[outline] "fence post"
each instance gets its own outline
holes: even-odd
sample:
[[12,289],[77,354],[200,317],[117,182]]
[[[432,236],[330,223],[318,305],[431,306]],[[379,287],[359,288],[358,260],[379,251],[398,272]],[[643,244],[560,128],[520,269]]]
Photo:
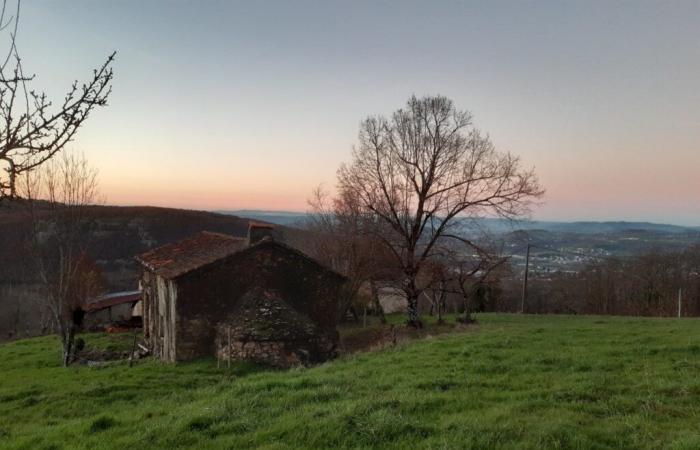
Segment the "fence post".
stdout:
[[134,332],[132,347],[129,359],[129,367],[132,367],[133,365],[134,354],[136,349],[137,340],[137,336],[138,336],[136,329]]
[[227,368],[230,368],[231,362],[231,350],[232,352],[231,345],[231,329],[230,324],[227,329],[228,346],[227,361]]
[[529,269],[530,248],[530,244],[528,242],[527,246],[525,266],[523,282],[521,302],[520,313],[525,313],[525,304],[527,296],[528,273]]

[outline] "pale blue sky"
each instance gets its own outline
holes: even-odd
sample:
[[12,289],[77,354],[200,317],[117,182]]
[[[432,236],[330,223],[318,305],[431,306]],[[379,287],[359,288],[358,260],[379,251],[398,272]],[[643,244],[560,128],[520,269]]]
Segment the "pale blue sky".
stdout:
[[700,1],[404,2],[177,2],[24,1],[18,42],[27,69],[38,74],[35,86],[60,96],[74,78],[82,79],[114,49],[118,51],[111,106],[96,112],[73,145],[100,168],[103,191],[110,203],[163,205],[206,209],[251,208],[303,210],[312,187],[323,182],[332,188],[337,166],[349,157],[361,118],[369,114],[392,112],[412,94],[443,94],[474,114],[477,125],[490,134],[498,147],[520,155],[526,164],[535,166],[547,191],[546,204],[534,212],[537,219],[648,220],[700,225]]

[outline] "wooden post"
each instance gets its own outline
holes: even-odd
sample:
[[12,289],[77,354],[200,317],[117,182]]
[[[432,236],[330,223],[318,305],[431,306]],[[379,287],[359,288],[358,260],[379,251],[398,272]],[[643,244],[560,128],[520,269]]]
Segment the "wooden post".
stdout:
[[682,288],[679,288],[678,293],[678,318],[681,318],[682,314]]
[[217,336],[217,338],[215,341],[217,347],[215,352],[217,361],[217,369],[220,369],[221,358],[220,357],[221,345],[220,340]]
[[136,330],[135,329],[133,340],[132,347],[129,359],[129,367],[132,367],[133,365],[134,354],[136,349],[137,339],[138,334]]
[[227,368],[230,368],[231,362],[231,350],[232,352],[231,345],[231,330],[230,326],[228,326],[227,331],[228,338],[227,361]]
[[529,242],[527,246],[526,257],[526,261],[524,275],[522,293],[520,313],[525,313],[525,305],[527,294],[528,272],[529,268],[530,246]]

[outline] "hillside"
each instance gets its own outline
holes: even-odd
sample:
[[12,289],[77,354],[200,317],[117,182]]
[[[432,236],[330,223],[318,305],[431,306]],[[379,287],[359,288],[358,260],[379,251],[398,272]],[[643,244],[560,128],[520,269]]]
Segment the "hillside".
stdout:
[[[91,208],[97,223],[90,239],[90,253],[106,273],[111,289],[130,288],[135,282],[133,257],[155,246],[181,239],[202,230],[216,231],[242,237],[246,234],[249,219],[201,211],[163,208],[143,206],[134,207],[96,206]],[[0,211],[0,238],[4,247],[14,250],[0,253],[0,280],[19,282],[31,281],[31,271],[26,269],[22,270],[10,270],[14,265],[9,263],[19,260],[26,252],[23,238],[26,231],[27,215],[19,205],[11,208],[3,207]],[[44,211],[39,209],[40,218]]]
[[681,233],[697,232],[697,228],[676,225],[646,222],[612,221],[579,221],[569,222],[547,221],[522,221],[512,222],[500,219],[484,219],[485,226],[495,232],[507,232],[517,230],[543,230],[551,232],[564,233],[587,234],[610,234],[632,232]]
[[[220,232],[245,237],[250,219],[201,211],[174,209],[142,206],[136,207],[94,206],[93,213],[96,218],[96,226],[90,237],[89,253],[103,272],[107,291],[135,289],[137,281],[137,267],[134,256],[157,246],[184,238],[202,230]],[[22,203],[8,202],[0,206],[0,291],[0,341],[7,337],[9,332],[31,335],[37,329],[36,304],[35,272],[27,253],[28,212]],[[21,324],[18,331],[10,330],[17,315]],[[277,227],[278,236],[284,234],[284,227]],[[40,217],[46,212],[39,207],[38,213]]]
[[[700,321],[694,320],[621,318],[617,317],[479,315],[480,325],[469,330],[345,358],[316,367],[282,372],[241,365],[220,369],[210,360],[172,365],[140,360],[133,369],[123,364],[106,368],[58,368],[57,345],[51,337],[30,339],[0,345],[0,438],[3,448],[132,448],[268,448],[504,448],[545,449],[572,448],[687,449],[700,447],[700,434],[697,429],[700,357]],[[130,337],[90,336],[87,341],[123,345]]]

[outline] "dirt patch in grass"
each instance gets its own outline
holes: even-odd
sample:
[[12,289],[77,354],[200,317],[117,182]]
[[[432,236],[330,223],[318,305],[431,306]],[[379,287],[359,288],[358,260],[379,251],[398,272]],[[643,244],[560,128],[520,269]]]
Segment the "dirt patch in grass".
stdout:
[[87,364],[91,362],[103,362],[129,359],[129,351],[117,351],[91,347],[83,350],[78,354],[76,359],[75,364]]

